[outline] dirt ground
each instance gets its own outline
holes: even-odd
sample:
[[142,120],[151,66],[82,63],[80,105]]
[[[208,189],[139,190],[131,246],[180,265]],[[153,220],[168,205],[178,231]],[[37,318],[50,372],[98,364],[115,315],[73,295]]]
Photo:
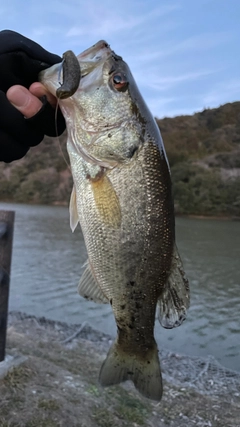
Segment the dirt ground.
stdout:
[[5,378],[0,381],[0,427],[76,427],[119,427],[123,426],[136,427],[140,426],[161,427],[206,427],[240,427],[240,395],[233,399],[229,396],[223,397],[199,394],[194,388],[178,387],[164,380],[164,393],[162,401],[157,404],[141,397],[130,383],[119,386],[103,388],[98,384],[98,375],[100,367],[111,342],[111,337],[93,330],[86,324],[81,333],[67,342],[63,342],[79,330],[80,325],[68,325],[64,323],[49,321],[18,313],[10,313],[8,325],[7,354],[17,354],[27,356],[26,361],[17,367],[11,369]]

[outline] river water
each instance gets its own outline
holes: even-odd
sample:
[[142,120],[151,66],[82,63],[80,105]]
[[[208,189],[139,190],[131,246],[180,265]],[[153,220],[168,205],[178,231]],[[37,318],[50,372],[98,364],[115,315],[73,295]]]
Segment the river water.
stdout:
[[[177,352],[197,356],[213,355],[223,366],[240,371],[240,222],[216,220],[176,218],[177,242],[191,286],[191,305],[187,319],[182,326],[173,330],[165,330],[156,322],[155,333],[159,348],[165,348]],[[64,207],[35,206],[0,203],[0,210],[16,210],[11,280],[9,309],[71,323],[81,323],[86,320],[93,328],[116,336],[116,328],[110,306],[85,301],[77,292],[77,285],[82,272],[82,266],[87,256],[80,227],[72,235],[69,225],[68,209]]]

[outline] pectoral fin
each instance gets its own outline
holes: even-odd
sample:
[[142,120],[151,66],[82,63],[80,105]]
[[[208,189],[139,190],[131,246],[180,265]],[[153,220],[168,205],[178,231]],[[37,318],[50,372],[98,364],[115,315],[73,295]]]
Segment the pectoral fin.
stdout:
[[70,219],[70,227],[72,231],[73,233],[75,229],[76,228],[79,221],[78,213],[77,210],[77,206],[76,193],[75,186],[73,186],[72,192],[71,194],[69,207]]
[[96,280],[92,272],[89,262],[87,262],[87,265],[81,277],[78,287],[78,291],[80,295],[88,300],[95,301],[93,302],[100,303],[106,303],[110,302],[108,300],[103,293]]
[[181,259],[178,252],[176,245],[175,245],[173,254],[171,271],[167,281],[166,286],[161,296],[158,301],[158,309],[159,307],[158,317],[160,324],[165,328],[170,329],[181,325],[181,323],[186,319],[187,311],[188,307],[189,309],[190,300],[189,283],[184,271]]
[[116,193],[113,187],[111,182],[108,177],[105,173],[102,173],[94,179],[90,179],[93,193],[96,206],[98,212],[104,224],[114,228],[119,227],[121,223],[121,210],[118,198]]

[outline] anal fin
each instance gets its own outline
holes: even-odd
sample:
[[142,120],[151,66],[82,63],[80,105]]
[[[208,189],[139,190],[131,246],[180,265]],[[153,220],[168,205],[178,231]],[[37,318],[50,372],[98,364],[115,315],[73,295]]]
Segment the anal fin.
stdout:
[[88,261],[85,269],[81,277],[78,287],[78,291],[80,295],[88,300],[93,301],[97,303],[107,303],[109,302],[107,298],[105,296],[98,284],[93,274],[90,266],[89,261]]
[[187,314],[187,310],[190,304],[190,298],[189,283],[184,271],[181,259],[179,255],[176,245],[174,247],[171,270],[165,287],[162,294],[158,300],[158,318],[161,325],[165,328],[170,329],[181,325],[186,318]]

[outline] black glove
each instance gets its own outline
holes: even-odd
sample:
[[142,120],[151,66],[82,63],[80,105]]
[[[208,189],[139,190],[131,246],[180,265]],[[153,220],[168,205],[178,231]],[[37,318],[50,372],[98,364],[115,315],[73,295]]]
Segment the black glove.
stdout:
[[[14,85],[20,85],[24,86],[28,89],[32,83],[38,81],[38,76],[39,72],[57,63],[61,62],[61,58],[44,50],[41,46],[19,34],[10,30],[0,31],[0,161],[10,162],[24,156],[31,146],[35,146],[41,142],[45,134],[51,136],[56,136],[55,115],[54,109],[50,106],[44,96],[42,109],[36,115],[29,119],[25,119],[23,115],[14,107],[10,103],[7,99],[5,94],[10,87]],[[59,135],[65,130],[65,122],[60,110],[58,110],[57,119],[57,134]]]

